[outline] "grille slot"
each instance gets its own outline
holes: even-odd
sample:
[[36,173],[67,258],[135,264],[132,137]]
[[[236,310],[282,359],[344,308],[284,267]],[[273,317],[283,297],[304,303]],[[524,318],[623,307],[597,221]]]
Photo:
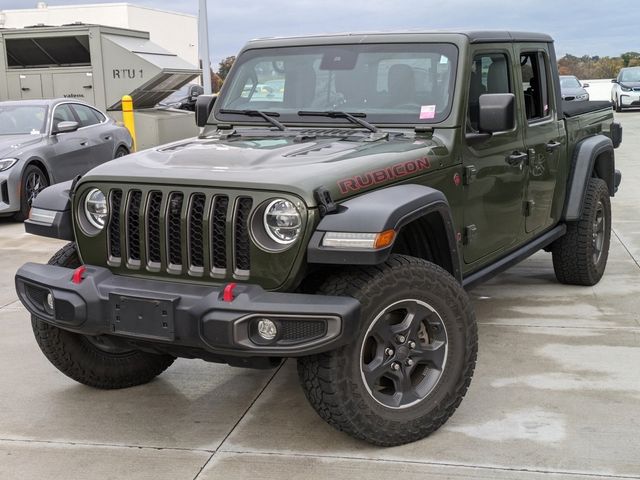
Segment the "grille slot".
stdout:
[[198,193],[192,195],[189,210],[189,226],[188,230],[189,234],[189,246],[190,266],[199,269],[204,268],[204,249],[205,239],[204,228],[205,208],[206,198],[204,194]]
[[238,199],[234,219],[234,237],[235,249],[234,247],[235,256],[234,260],[236,273],[241,275],[243,274],[248,275],[250,268],[250,249],[249,226],[248,224],[253,202],[251,198],[242,197]]
[[8,204],[9,202],[8,185],[7,181],[3,181],[0,185],[0,198],[3,203]]
[[110,211],[111,219],[110,219],[108,235],[109,251],[110,256],[115,259],[120,259],[121,255],[120,224],[120,212],[122,200],[122,190],[112,190],[110,197]]
[[171,193],[167,210],[167,226],[168,260],[170,265],[178,267],[182,266],[181,242],[182,238],[181,214],[184,196],[182,193]]
[[140,244],[140,211],[142,199],[142,192],[139,190],[132,190],[129,194],[127,209],[127,223],[126,240],[128,260],[135,264],[139,265],[141,259]]
[[175,275],[206,276],[219,279],[231,278],[249,280],[251,264],[251,241],[249,225],[255,202],[252,197],[220,194],[216,192],[198,192],[191,189],[167,193],[139,186],[112,188],[109,193],[109,219],[106,234],[108,265],[131,270],[145,269],[150,272],[167,272]]
[[147,239],[148,262],[155,264],[160,264],[162,260],[161,253],[161,233],[160,226],[161,216],[162,194],[161,192],[153,191],[149,195],[146,225]]
[[213,271],[224,271],[227,267],[226,242],[226,225],[228,205],[229,200],[227,196],[216,196],[214,200],[214,206],[212,212],[211,228],[212,232],[211,236],[212,260]]

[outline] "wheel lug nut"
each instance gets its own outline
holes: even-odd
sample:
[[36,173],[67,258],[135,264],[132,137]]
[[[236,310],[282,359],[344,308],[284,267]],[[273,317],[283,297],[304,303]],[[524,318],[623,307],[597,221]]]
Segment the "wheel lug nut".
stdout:
[[409,366],[413,366],[414,362],[411,358],[410,358],[406,360],[406,365]]
[[390,356],[394,355],[395,352],[394,351],[392,348],[386,348],[385,350],[385,354],[386,356]]
[[393,362],[391,365],[391,369],[395,371],[398,371],[400,368],[400,364],[396,362]]
[[411,349],[415,349],[416,347],[416,343],[414,341],[410,341],[408,344],[408,345]]
[[396,337],[396,341],[399,343],[404,343],[406,341],[406,337],[403,335],[397,335]]

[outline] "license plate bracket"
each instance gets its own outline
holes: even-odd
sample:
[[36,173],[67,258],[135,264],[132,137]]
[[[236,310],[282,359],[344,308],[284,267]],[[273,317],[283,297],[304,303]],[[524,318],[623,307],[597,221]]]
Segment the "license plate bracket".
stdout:
[[155,340],[175,340],[175,308],[178,298],[153,298],[139,297],[110,293],[109,298],[111,317],[111,331],[115,334]]

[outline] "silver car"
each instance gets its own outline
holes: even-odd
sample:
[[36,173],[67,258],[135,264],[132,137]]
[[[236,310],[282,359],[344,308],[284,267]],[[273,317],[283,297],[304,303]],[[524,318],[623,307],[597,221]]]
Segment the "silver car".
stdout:
[[117,124],[103,113],[88,104],[67,99],[50,100],[31,100],[0,102],[0,216],[14,215],[16,219],[22,220],[27,217],[32,201],[45,186],[68,180],[83,174],[98,165],[129,153],[132,147],[132,139],[127,129]]

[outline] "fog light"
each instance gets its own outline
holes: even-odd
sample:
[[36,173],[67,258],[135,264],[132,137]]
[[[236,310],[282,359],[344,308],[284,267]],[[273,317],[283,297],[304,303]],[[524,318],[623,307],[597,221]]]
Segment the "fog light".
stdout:
[[278,332],[276,324],[271,320],[265,318],[258,321],[257,328],[258,334],[263,340],[270,341],[276,338]]
[[48,308],[52,311],[54,310],[54,300],[53,295],[49,292],[47,295],[46,300]]

